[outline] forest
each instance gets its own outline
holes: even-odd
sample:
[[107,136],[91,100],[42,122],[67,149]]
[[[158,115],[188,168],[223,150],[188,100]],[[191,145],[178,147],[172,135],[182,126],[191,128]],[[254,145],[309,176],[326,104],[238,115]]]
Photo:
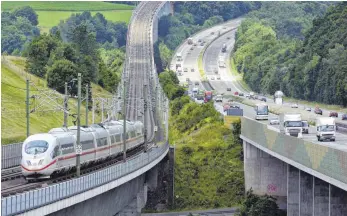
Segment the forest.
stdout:
[[330,104],[347,105],[347,22],[346,18],[347,10],[347,3],[332,4],[309,2],[311,3],[294,2],[268,3],[264,2],[260,10],[254,11],[247,15],[237,32],[234,50],[234,61],[239,72],[243,73],[243,77],[246,82],[254,91],[272,94],[278,90],[282,90],[285,96]]

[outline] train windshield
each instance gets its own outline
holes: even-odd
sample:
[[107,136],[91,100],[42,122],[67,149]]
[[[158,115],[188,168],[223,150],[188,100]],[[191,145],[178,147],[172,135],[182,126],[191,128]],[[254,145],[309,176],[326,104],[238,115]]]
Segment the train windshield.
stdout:
[[47,142],[43,140],[35,140],[27,143],[25,147],[25,151],[27,154],[34,155],[38,154],[43,153],[47,150],[49,146],[48,142]]

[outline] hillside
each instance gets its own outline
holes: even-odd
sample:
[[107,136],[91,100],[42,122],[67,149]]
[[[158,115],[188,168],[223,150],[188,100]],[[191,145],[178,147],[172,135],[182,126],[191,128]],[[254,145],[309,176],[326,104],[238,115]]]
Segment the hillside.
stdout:
[[48,33],[51,28],[58,25],[61,20],[65,20],[69,18],[72,14],[78,13],[82,13],[84,11],[90,11],[93,16],[98,12],[103,14],[107,20],[115,22],[115,21],[119,21],[128,23],[130,19],[134,6],[123,4],[116,4],[105,2],[68,2],[36,1],[14,2],[8,1],[4,1],[1,5],[1,11],[10,11],[20,7],[29,6],[33,8],[38,15],[38,26],[42,33]]
[[238,205],[243,198],[244,194],[244,186],[242,154],[242,145],[238,138],[240,133],[240,122],[236,123],[235,130],[230,130],[223,125],[221,115],[215,109],[212,103],[198,104],[190,100],[189,96],[184,96],[184,89],[180,86],[176,74],[171,71],[164,71],[159,76],[161,85],[170,99],[169,140],[175,147],[175,208],[180,210],[189,209],[206,209],[228,207]]
[[347,43],[347,31],[346,26],[347,3],[341,3],[333,5],[322,14],[326,5],[312,2],[308,3],[287,3],[282,4],[292,4],[297,5],[291,10],[286,10],[282,13],[275,13],[274,5],[269,5],[259,11],[252,12],[247,19],[243,21],[237,33],[234,55],[234,60],[238,71],[242,73],[245,81],[254,91],[272,94],[278,90],[282,90],[287,97],[304,100],[337,105],[347,106],[347,53],[346,49]]
[[[26,82],[25,82],[27,74],[24,70],[25,60],[24,58],[12,57],[6,57],[6,59],[2,58],[1,72],[1,104],[2,108],[1,129],[1,143],[5,144],[23,141],[26,136],[25,100],[26,96]],[[32,98],[30,109],[32,110],[36,107],[36,111],[30,114],[30,134],[45,132],[54,127],[59,127],[63,125],[63,112],[59,110],[51,110],[57,107],[52,104],[62,104],[63,101],[60,94],[53,94],[53,91],[46,87],[46,81],[30,74],[31,85],[30,83],[30,96],[35,95],[42,96],[35,102]],[[100,87],[94,84],[92,85],[92,93],[95,97],[98,95],[104,97],[111,96],[111,94],[105,91]],[[76,113],[76,109],[77,99],[69,99],[69,105],[72,113]],[[85,124],[85,105],[81,105],[81,123]],[[95,116],[95,122],[101,122],[101,115],[99,111]],[[89,123],[92,123],[92,112],[90,111],[88,116]],[[68,117],[68,125],[73,125],[72,121],[72,117]],[[44,94],[50,94],[53,100],[49,100]],[[40,104],[44,101],[42,108]],[[106,112],[104,116],[106,119]]]

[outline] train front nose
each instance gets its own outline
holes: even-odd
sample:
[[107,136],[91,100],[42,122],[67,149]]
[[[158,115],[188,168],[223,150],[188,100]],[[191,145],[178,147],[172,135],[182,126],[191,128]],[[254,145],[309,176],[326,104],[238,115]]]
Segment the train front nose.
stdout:
[[47,163],[44,158],[39,158],[41,159],[23,159],[22,162],[22,167],[21,165],[23,175],[27,177],[32,176],[43,176],[50,175],[50,171],[47,166]]

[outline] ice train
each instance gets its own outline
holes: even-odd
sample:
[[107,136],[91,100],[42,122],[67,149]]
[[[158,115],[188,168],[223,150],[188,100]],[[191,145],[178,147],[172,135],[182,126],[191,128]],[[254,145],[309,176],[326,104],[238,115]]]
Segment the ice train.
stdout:
[[[42,133],[29,136],[23,143],[21,166],[22,173],[27,180],[46,178],[50,178],[54,174],[58,174],[66,172],[74,168],[76,164],[76,152],[77,126],[73,126],[66,128],[53,128],[47,133]],[[80,134],[80,142],[82,147],[82,151],[80,159],[82,167],[117,156],[119,153],[123,153],[123,122],[115,121],[110,121],[104,124],[93,124],[88,127],[81,127]],[[126,146],[126,150],[132,149],[140,145],[144,142],[144,128],[143,123],[138,121],[134,122],[127,121],[126,128],[127,137]]]

